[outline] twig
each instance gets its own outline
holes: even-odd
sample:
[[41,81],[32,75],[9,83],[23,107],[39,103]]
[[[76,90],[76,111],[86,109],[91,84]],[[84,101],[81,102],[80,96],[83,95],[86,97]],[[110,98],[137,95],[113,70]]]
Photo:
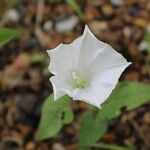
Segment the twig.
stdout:
[[37,2],[37,6],[36,19],[36,26],[39,26],[41,24],[43,17],[44,8],[45,4],[45,0],[38,0]]

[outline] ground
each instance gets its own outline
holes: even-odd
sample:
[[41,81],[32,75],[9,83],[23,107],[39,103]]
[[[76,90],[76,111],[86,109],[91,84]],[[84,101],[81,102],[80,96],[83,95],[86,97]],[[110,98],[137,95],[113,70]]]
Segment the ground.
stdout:
[[[83,21],[73,9],[65,1],[61,0],[56,1],[52,0],[43,1],[37,0],[24,0],[15,2],[8,6],[10,1],[6,0],[2,0],[0,8],[0,27],[2,26],[20,29],[22,33],[20,37],[12,41],[0,49],[0,150],[77,150],[79,123],[79,119],[86,108],[85,103],[77,102],[73,102],[72,108],[73,108],[76,118],[73,124],[65,126],[56,138],[43,141],[34,141],[34,135],[40,118],[41,106],[46,97],[52,92],[52,87],[49,79],[51,75],[48,71],[47,67],[49,62],[49,58],[47,54],[46,50],[56,47],[60,43],[69,43],[82,34],[85,24],[87,24],[97,38],[110,44],[115,49],[126,57],[128,61],[134,62],[123,74],[120,80],[125,80],[138,81],[146,83],[150,83],[149,65],[149,58],[145,42],[144,37],[150,30],[150,0],[121,0],[118,2],[114,0],[77,0],[87,21]],[[150,104],[148,103],[130,112],[123,111],[120,117],[110,122],[108,131],[101,140],[106,143],[111,143],[123,145],[134,145],[137,150],[150,150]]]

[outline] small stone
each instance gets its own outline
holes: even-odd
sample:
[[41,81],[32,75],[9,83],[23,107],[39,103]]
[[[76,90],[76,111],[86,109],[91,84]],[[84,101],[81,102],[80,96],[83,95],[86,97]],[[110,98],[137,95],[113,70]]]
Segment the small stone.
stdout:
[[136,17],[134,21],[135,25],[136,25],[140,27],[145,28],[147,26],[148,22],[145,18],[139,17],[137,19]]
[[139,3],[139,0],[125,0],[125,3],[128,5],[133,5]]
[[46,21],[43,25],[43,29],[46,31],[48,31],[52,29],[53,23],[53,22],[49,20],[50,21]]
[[4,15],[3,20],[10,22],[8,21],[17,22],[18,22],[20,18],[19,12],[15,9],[9,9],[9,11],[8,9]]
[[143,37],[143,32],[140,28],[136,27],[134,27],[133,29],[132,27],[132,32],[131,39],[134,41],[139,42]]
[[107,22],[103,21],[93,21],[89,23],[89,26],[94,33],[95,35],[99,35],[102,33],[100,32],[108,29],[108,26]]
[[150,33],[150,23],[149,23],[146,28],[147,33]]
[[5,149],[9,149],[11,147],[13,149],[18,149],[22,147],[24,142],[23,139],[22,135],[16,131],[12,130],[9,130],[9,134],[8,135],[4,135],[3,140],[2,138],[2,142],[4,145]]
[[65,32],[73,30],[75,26],[76,26],[78,22],[78,18],[75,16],[71,16],[67,18],[60,21],[56,22],[56,26],[55,26],[57,31],[60,32]]
[[140,56],[139,55],[139,50],[138,45],[137,45],[134,43],[130,43],[128,47],[128,50],[131,56],[136,57]]
[[146,64],[146,67],[145,64],[142,68],[141,66],[141,75],[143,76],[147,76],[149,73],[149,68]]
[[147,112],[144,116],[144,122],[148,124],[150,124],[150,111],[148,114]]
[[35,150],[36,148],[36,144],[33,142],[28,142],[26,145],[25,150]]
[[140,12],[138,7],[132,6],[131,6],[127,9],[129,10],[129,14],[131,14],[133,16],[138,16]]
[[64,146],[60,143],[54,143],[52,149],[53,150],[65,150]]
[[91,21],[95,19],[100,15],[97,9],[94,8],[96,7],[88,6],[85,8],[85,16],[87,21]]
[[96,6],[96,7],[101,5],[103,2],[103,0],[95,0],[93,1],[94,0],[88,2],[90,6],[91,5]]
[[139,50],[142,51],[147,49],[147,45],[148,46],[146,41],[144,40],[142,40],[139,45]]
[[16,101],[17,107],[24,112],[28,114],[31,114],[36,112],[33,112],[34,107],[36,104],[36,103],[38,100],[34,94],[25,94],[21,95],[17,95],[15,99]]
[[32,132],[32,128],[31,125],[19,123],[18,122],[17,127],[20,131],[21,134],[23,138],[27,138],[31,133]]
[[122,0],[110,0],[110,3],[114,6],[119,7],[124,5],[124,1]]
[[131,35],[131,27],[125,26],[123,29],[123,33],[125,37],[129,38]]
[[115,11],[113,7],[111,5],[107,4],[105,4],[104,6],[103,4],[102,11],[105,16],[112,16],[113,15]]

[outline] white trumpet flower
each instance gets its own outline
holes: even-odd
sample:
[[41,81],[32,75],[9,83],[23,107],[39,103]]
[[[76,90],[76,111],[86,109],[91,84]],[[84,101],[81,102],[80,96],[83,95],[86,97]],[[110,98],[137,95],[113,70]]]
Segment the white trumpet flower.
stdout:
[[112,91],[115,87],[121,74],[131,63],[126,61],[126,60],[122,55],[117,52],[109,45],[103,42],[98,40],[92,33],[86,25],[84,31],[83,35],[75,40],[69,44],[62,44],[51,50],[47,50],[50,57],[50,61],[49,70],[54,76],[51,77],[50,80],[52,84],[54,92],[54,100],[58,99],[62,96],[66,94],[73,98],[73,100],[81,100],[86,102],[97,107],[98,107],[108,98]]

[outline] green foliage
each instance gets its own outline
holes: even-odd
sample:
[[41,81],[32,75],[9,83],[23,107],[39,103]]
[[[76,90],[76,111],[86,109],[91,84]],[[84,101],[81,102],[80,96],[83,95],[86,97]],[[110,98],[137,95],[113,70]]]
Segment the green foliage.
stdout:
[[148,34],[146,34],[144,38],[147,42],[147,48],[149,56],[150,54],[150,33]]
[[8,43],[9,42],[13,39],[19,36],[20,35],[20,31],[16,29],[4,28],[0,28],[0,47],[1,47]]
[[[120,108],[125,107],[129,110],[133,109],[149,101],[150,99],[150,85],[136,82],[129,82],[125,81],[127,82],[120,82],[116,88],[108,99],[103,105],[102,103],[102,109],[101,109],[95,114],[92,112],[90,112],[88,117],[86,113],[81,122],[80,137],[80,146],[83,147],[88,147],[91,145],[92,145],[100,139],[106,131],[106,129],[103,125],[107,126],[109,122],[109,120],[113,119],[119,115],[120,115]],[[91,141],[88,139],[91,138]],[[90,124],[88,125],[85,124]],[[98,134],[99,132],[99,136]]]
[[141,83],[135,82],[129,82],[125,81],[118,84],[118,85],[112,94],[108,99],[102,106],[102,109],[99,111],[98,116],[101,120],[106,120],[112,119],[120,115],[120,108],[125,106],[128,109],[126,110],[130,110],[140,106],[141,105],[149,101],[150,101],[150,85],[148,84]]
[[45,101],[42,107],[42,113],[40,123],[37,131],[35,137],[37,140],[41,140],[49,138],[54,137],[57,135],[61,128],[62,128],[63,124],[68,124],[72,122],[73,120],[73,113],[70,107],[70,101],[68,96],[64,96],[59,99],[60,100],[55,101],[54,102],[53,97],[51,94]]
[[144,36],[145,40],[146,40],[150,42],[150,33],[145,34],[145,38]]
[[82,11],[79,5],[76,1],[77,0],[66,0],[66,1],[73,9],[78,15],[79,16],[81,20],[85,21],[85,16]]
[[110,144],[98,143],[97,144],[93,144],[93,146],[92,147],[105,149],[108,150],[132,150],[134,149],[128,148],[127,148],[120,146]]
[[99,139],[107,130],[107,121],[103,121],[103,122],[99,120],[96,119],[91,111],[89,111],[85,113],[84,116],[81,121],[80,128],[80,147],[86,147],[90,146],[98,140],[96,139]]

